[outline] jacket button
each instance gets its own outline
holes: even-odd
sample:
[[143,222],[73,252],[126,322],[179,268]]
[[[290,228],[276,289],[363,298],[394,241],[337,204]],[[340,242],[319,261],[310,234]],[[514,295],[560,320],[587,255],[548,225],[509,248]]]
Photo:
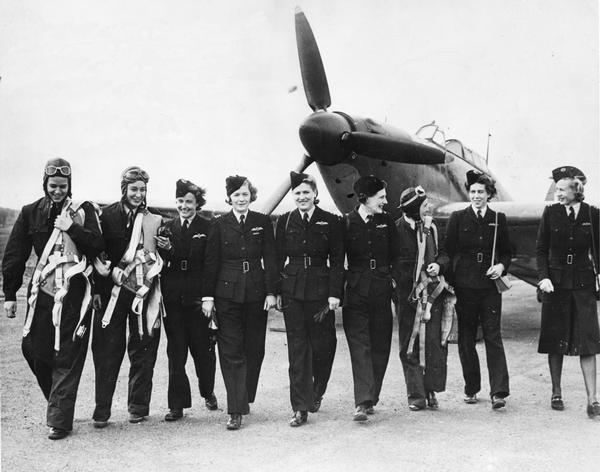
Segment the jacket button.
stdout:
[[245,246],[242,246],[241,249],[243,252],[245,250]]

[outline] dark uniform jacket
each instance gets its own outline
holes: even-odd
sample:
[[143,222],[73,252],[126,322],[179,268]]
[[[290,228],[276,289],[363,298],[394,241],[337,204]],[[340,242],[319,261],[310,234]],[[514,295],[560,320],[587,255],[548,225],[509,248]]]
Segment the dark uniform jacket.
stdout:
[[181,218],[177,217],[165,223],[164,227],[170,234],[169,238],[172,246],[169,251],[158,249],[165,263],[162,271],[161,284],[163,297],[166,303],[178,302],[186,306],[201,302],[202,294],[202,281],[205,252],[210,224],[208,220],[197,214],[190,224],[186,234],[182,234]]
[[591,207],[592,222],[590,219],[590,206],[582,201],[574,224],[570,223],[565,206],[559,203],[553,204],[545,208],[540,223],[538,231],[536,248],[538,272],[538,279],[549,278],[555,288],[574,289],[593,288],[595,284],[593,265],[590,255],[592,240],[592,224],[595,240],[596,267],[598,267],[598,232],[600,228],[598,208]]
[[[485,214],[480,225],[471,205],[465,209],[453,212],[450,216],[446,229],[446,235],[444,245],[446,251],[451,260],[450,269],[448,276],[454,286],[462,288],[483,289],[490,289],[495,287],[494,282],[485,274],[490,267],[495,225],[494,224],[496,212],[488,206]],[[502,263],[505,269],[504,275],[508,269],[511,259],[511,252],[506,219],[504,213],[498,213],[498,227],[495,258],[497,263]]]
[[263,301],[267,294],[275,294],[277,278],[275,243],[272,224],[268,216],[249,210],[243,230],[232,211],[212,221],[208,237],[204,270],[202,296],[207,297],[218,297],[238,303]]
[[[22,284],[26,263],[33,248],[38,258],[42,255],[44,248],[54,229],[53,222],[49,221],[52,202],[50,198],[44,197],[23,207],[13,228],[6,246],[2,262],[3,278],[3,287],[6,301],[15,301],[17,292]],[[74,223],[67,232],[79,249],[87,258],[91,262],[103,250],[104,246],[93,205],[87,201],[81,205],[85,212],[85,218],[84,227]],[[77,291],[79,284],[83,290],[83,280],[79,275],[71,280],[71,289]]]
[[[117,266],[126,251],[130,241],[133,228],[133,223],[127,228],[128,218],[128,214],[122,202],[118,201],[104,208],[100,219],[102,231],[106,248],[107,259],[111,261],[111,269]],[[97,273],[95,278],[97,290],[100,294],[108,297],[113,286],[113,281],[110,275],[106,277],[97,276]],[[141,209],[138,211],[149,211],[146,209]]]
[[[399,235],[400,254],[396,261],[396,265],[394,269],[393,275],[399,289],[403,293],[410,293],[413,287],[415,278],[415,267],[418,255],[417,232],[417,226],[413,229],[408,221],[403,217],[397,221],[398,236]],[[437,254],[429,254],[426,252],[422,269],[423,271],[430,263],[435,262],[440,266],[440,275],[444,275],[449,263],[449,259],[443,246],[443,240],[438,232],[437,237]],[[429,237],[435,242],[433,229],[430,229],[430,233]]]
[[375,214],[369,223],[365,223],[358,211],[354,210],[344,216],[344,244],[348,262],[347,283],[347,290],[357,291],[358,295],[365,296],[383,294],[391,289],[391,269],[396,259],[400,254],[400,249],[397,230],[395,223],[391,216],[387,213]]
[[279,293],[300,300],[313,301],[329,297],[341,299],[343,286],[343,272],[344,256],[341,219],[335,215],[316,207],[306,228],[303,222],[299,210],[295,210],[284,214],[279,217],[276,229],[277,263],[278,271],[281,275],[281,284],[279,288]]

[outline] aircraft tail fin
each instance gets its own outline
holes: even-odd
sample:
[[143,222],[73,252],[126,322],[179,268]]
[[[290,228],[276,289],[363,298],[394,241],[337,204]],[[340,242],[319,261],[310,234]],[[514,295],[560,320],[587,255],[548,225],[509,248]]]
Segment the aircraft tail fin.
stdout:
[[555,187],[555,183],[553,180],[549,187],[545,198],[545,201],[553,201],[554,199]]

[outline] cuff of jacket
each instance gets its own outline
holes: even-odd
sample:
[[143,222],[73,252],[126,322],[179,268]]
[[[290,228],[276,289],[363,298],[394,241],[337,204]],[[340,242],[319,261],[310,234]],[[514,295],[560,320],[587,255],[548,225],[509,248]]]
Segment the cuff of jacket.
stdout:
[[4,293],[4,297],[6,302],[12,301],[16,301],[16,292],[10,291],[6,291],[5,289]]

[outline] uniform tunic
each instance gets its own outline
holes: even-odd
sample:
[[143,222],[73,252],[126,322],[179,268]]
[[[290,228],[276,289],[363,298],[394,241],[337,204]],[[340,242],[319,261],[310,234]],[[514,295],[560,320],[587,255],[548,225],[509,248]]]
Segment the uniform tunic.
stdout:
[[554,292],[542,294],[542,317],[538,352],[543,353],[570,355],[592,355],[600,353],[600,336],[598,322],[597,304],[594,293],[595,288],[594,271],[592,263],[592,224],[596,243],[596,267],[598,267],[599,210],[582,202],[578,214],[574,222],[570,221],[564,205],[557,203],[545,208],[540,223],[537,240],[537,254],[538,276],[540,280],[546,278],[550,279],[554,287]]
[[218,327],[218,348],[220,364],[226,388],[229,414],[248,414],[250,404],[255,400],[261,366],[264,359],[267,313],[263,308],[266,294],[275,294],[277,277],[275,244],[272,224],[268,216],[256,212],[248,211],[243,228],[232,212],[214,220],[209,232],[203,279],[203,297],[214,297]]
[[[509,377],[501,334],[501,295],[497,290],[493,281],[485,275],[491,264],[491,256],[493,243],[496,213],[489,207],[480,222],[471,206],[463,210],[453,212],[449,219],[446,231],[445,248],[451,262],[450,272],[448,276],[457,296],[456,310],[458,321],[458,340],[459,354],[465,382],[464,394],[473,395],[481,390],[481,377],[479,361],[476,349],[477,325],[481,324],[484,338],[490,385],[490,395],[496,395],[504,398],[509,395]],[[503,213],[498,213],[498,225],[496,251],[496,260],[504,265],[506,271],[510,265],[511,253],[506,218]]]
[[391,273],[392,260],[399,255],[398,233],[393,219],[387,214],[374,214],[369,224],[364,221],[356,209],[345,216],[344,231],[344,241],[348,265],[345,301],[343,308],[343,324],[350,351],[353,373],[355,405],[371,406],[377,404],[390,353],[393,324],[391,305],[392,282]]
[[167,352],[169,363],[168,405],[170,409],[191,408],[191,389],[185,367],[189,350],[193,359],[201,397],[208,398],[213,394],[214,387],[216,359],[214,347],[209,338],[208,320],[201,311],[202,293],[202,278],[207,237],[210,224],[203,216],[196,215],[187,229],[182,228],[181,218],[178,217],[166,223],[165,228],[170,232],[171,250],[158,249],[165,262],[162,274],[161,283],[166,312],[164,320],[165,331],[167,335]]
[[312,406],[315,399],[320,399],[325,392],[332,368],[336,347],[335,314],[330,311],[321,322],[316,322],[313,318],[315,314],[328,305],[328,296],[341,299],[342,293],[344,256],[341,221],[339,217],[316,207],[307,225],[304,223],[298,210],[281,215],[277,223],[276,236],[278,271],[282,274],[280,290],[283,300],[283,308],[288,344],[290,391],[291,404],[294,411],[306,411]]
[[[53,298],[41,290],[39,291],[30,332],[23,340],[22,347],[23,353],[48,402],[47,415],[48,426],[70,431],[72,427],[75,403],[79,383],[86,356],[89,336],[89,321],[84,322],[87,328],[83,336],[72,339],[74,330],[79,320],[81,306],[85,290],[85,281],[82,275],[76,275],[71,279],[69,290],[63,300],[63,305],[60,330],[61,336],[59,352],[54,351],[55,330],[52,321]],[[39,260],[54,228],[54,220],[59,213],[58,209],[52,212],[52,202],[47,196],[23,207],[13,228],[6,246],[2,263],[5,301],[16,301],[16,294],[22,284],[26,263],[33,248]],[[67,232],[78,248],[86,257],[88,261],[93,260],[103,249],[103,242],[93,206],[86,202],[81,205],[85,213],[84,225],[73,224]],[[30,281],[28,291],[32,289]]]
[[[413,351],[409,355],[408,348],[413,330],[416,313],[415,305],[409,302],[415,278],[415,268],[418,256],[418,244],[417,239],[421,230],[418,226],[413,227],[405,218],[400,218],[397,223],[400,245],[400,254],[394,276],[397,286],[396,292],[398,300],[396,306],[398,319],[400,356],[403,368],[409,404],[425,406],[426,392],[441,392],[445,390],[447,371],[447,347],[441,346],[441,330],[443,298],[441,294],[435,301],[431,309],[431,319],[426,323],[425,356],[426,369],[422,368],[419,362],[419,335],[415,338]],[[448,258],[443,249],[436,246],[433,230],[426,235],[421,232],[420,237],[426,237],[426,247],[422,270],[426,268],[430,263],[435,262],[440,265],[440,274],[443,274],[448,264]]]
[[[95,313],[94,328],[92,339],[92,351],[95,368],[96,392],[96,406],[92,418],[97,421],[107,421],[111,415],[112,400],[123,358],[126,350],[130,361],[128,392],[128,412],[141,416],[148,416],[152,389],[153,370],[156,360],[160,336],[160,329],[154,329],[148,334],[146,327],[146,317],[147,303],[144,303],[143,315],[144,333],[140,338],[138,327],[138,317],[130,308],[135,295],[126,289],[121,290],[109,324],[102,328],[102,318],[110,300],[113,283],[111,276],[103,277],[95,275],[97,291],[101,298],[102,308]],[[111,261],[111,269],[120,262],[130,242],[133,224],[128,225],[128,214],[122,202],[116,202],[104,208],[101,217],[101,225],[106,247],[107,259]],[[129,337],[126,341],[127,323],[129,321]]]

